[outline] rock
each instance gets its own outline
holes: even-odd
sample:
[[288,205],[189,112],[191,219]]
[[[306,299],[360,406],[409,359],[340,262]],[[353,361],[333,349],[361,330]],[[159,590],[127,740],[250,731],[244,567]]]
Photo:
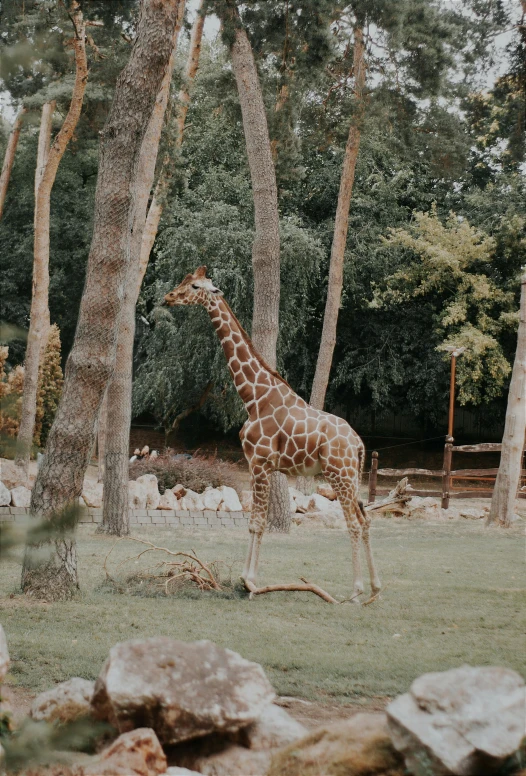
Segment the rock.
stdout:
[[441,517],[441,509],[440,502],[436,499],[432,497],[423,497],[413,496],[408,503],[409,508],[410,510],[409,517],[414,518],[436,519]]
[[177,484],[172,490],[172,491],[178,500],[182,498],[186,493],[186,489],[180,484]]
[[158,509],[165,510],[174,510],[179,509],[179,501],[171,490],[166,489],[164,493],[160,497]]
[[385,714],[357,713],[349,719],[317,728],[302,739],[277,752],[273,756],[268,776],[367,776],[403,776],[404,772],[403,760],[392,745],[389,735]]
[[0,482],[0,506],[9,506],[11,502],[11,494],[8,488],[4,484],[3,482]]
[[140,483],[131,479],[128,483],[129,497],[129,507],[133,509],[139,509],[143,510],[146,509],[147,499],[147,492],[145,487]]
[[34,720],[41,721],[65,723],[91,714],[90,703],[95,683],[81,678],[76,677],[59,684],[50,690],[42,693],[33,701],[30,714]]
[[471,519],[481,519],[487,516],[487,512],[485,510],[478,508],[464,508],[460,510],[460,516],[464,518]]
[[119,736],[112,744],[99,755],[93,763],[82,769],[86,776],[155,776],[166,773],[167,765],[166,757],[154,731],[148,728],[139,728]]
[[163,776],[202,776],[196,771],[181,767],[177,766],[172,766],[168,768]]
[[294,500],[296,504],[296,512],[305,513],[308,511],[311,498],[312,497],[307,495],[301,494],[298,490],[294,497]]
[[253,751],[239,746],[233,745],[220,752],[204,758],[197,759],[194,765],[203,776],[266,776],[272,756],[270,751]]
[[[0,479],[9,490],[21,485],[29,486],[31,488],[33,487],[36,477],[35,473],[30,473],[28,477],[26,478],[25,472],[16,465],[14,461],[6,459],[0,459]],[[30,469],[32,468],[30,462]]]
[[0,623],[0,684],[2,683],[8,671],[10,663],[10,660],[5,632],[2,625]]
[[493,773],[519,748],[524,732],[524,706],[525,684],[519,674],[509,669],[497,667],[471,667],[466,665],[449,671],[425,674],[413,682],[409,692],[397,698],[386,707],[393,744],[404,755],[408,769],[415,774],[426,773],[443,776],[467,776]]
[[188,643],[164,637],[129,641],[114,646],[96,682],[92,705],[96,718],[108,721],[121,732],[131,730],[137,724],[147,724],[155,730],[162,743],[176,743],[215,732],[233,732],[256,721],[264,709],[274,698],[274,692],[261,666],[246,660],[233,651],[220,648],[208,640]]
[[331,501],[337,501],[337,496],[335,492],[332,487],[326,484],[319,484],[316,489],[316,493]]
[[237,492],[233,488],[226,486],[221,486],[217,489],[222,493],[222,500],[221,509],[228,512],[239,512],[243,510]]
[[158,483],[156,475],[151,474],[144,474],[137,478],[137,482],[144,486],[146,493],[146,509],[158,509],[160,500],[160,494],[158,488]]
[[27,508],[30,506],[31,496],[31,490],[24,486],[19,486],[11,489],[11,504],[16,507],[23,507]]
[[207,487],[201,497],[203,502],[204,508],[205,509],[216,511],[218,510],[223,497],[221,492],[215,488]]
[[252,491],[248,490],[241,491],[240,500],[243,511],[250,512],[252,511]]
[[180,500],[181,505],[181,509],[186,510],[197,510],[201,511],[205,509],[203,499],[201,495],[191,489],[186,489],[186,493]]
[[247,748],[254,750],[265,750],[284,747],[304,737],[308,732],[306,728],[292,717],[282,708],[270,703],[264,710],[257,721],[237,733],[237,741]]
[[323,496],[316,493],[310,496],[309,499],[307,511],[310,512],[323,512],[332,511],[334,507],[333,503],[328,499]]
[[93,508],[101,508],[103,503],[103,483],[96,482],[89,480],[85,480],[83,485],[82,496],[86,505]]

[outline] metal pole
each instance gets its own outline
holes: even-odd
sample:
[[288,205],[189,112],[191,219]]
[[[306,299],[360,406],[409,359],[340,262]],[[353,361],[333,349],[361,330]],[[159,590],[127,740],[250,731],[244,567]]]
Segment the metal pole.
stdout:
[[454,415],[455,393],[455,384],[456,362],[456,355],[457,354],[453,353],[451,359],[451,367],[450,390],[449,410],[448,429],[448,437],[452,437],[454,429]]

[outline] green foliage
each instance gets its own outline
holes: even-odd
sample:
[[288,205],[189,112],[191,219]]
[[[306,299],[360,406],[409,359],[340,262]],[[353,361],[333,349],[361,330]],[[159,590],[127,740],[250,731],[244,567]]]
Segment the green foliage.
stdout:
[[61,352],[60,333],[57,325],[53,324],[50,329],[48,340],[43,356],[39,371],[39,384],[37,398],[34,437],[34,442],[37,446],[44,447],[56,412],[62,391],[63,381],[63,375],[61,365]]
[[412,300],[429,300],[434,308],[434,331],[442,341],[438,349],[444,350],[451,345],[466,348],[458,367],[459,400],[461,404],[487,402],[500,394],[511,368],[498,337],[503,329],[513,324],[513,294],[500,288],[491,276],[491,265],[496,245],[495,239],[475,229],[465,219],[460,219],[452,212],[444,226],[433,208],[429,214],[416,212],[410,230],[400,229],[393,230],[385,241],[386,249],[401,249],[401,268],[386,278],[384,286],[376,288],[372,306],[389,308],[394,311],[396,307]]

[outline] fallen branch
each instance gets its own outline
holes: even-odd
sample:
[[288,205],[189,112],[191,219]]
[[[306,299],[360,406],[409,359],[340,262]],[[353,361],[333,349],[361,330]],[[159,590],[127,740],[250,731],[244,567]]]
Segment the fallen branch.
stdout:
[[394,489],[382,500],[365,506],[365,510],[370,513],[375,512],[396,512],[400,514],[409,514],[409,508],[406,504],[414,495],[408,483],[407,476],[399,481]]
[[256,587],[251,581],[243,580],[245,586],[250,593],[250,599],[255,595],[261,595],[266,593],[282,591],[311,592],[317,595],[327,602],[333,604],[341,603],[335,599],[328,593],[318,586],[309,582],[285,584],[270,585],[260,588]]

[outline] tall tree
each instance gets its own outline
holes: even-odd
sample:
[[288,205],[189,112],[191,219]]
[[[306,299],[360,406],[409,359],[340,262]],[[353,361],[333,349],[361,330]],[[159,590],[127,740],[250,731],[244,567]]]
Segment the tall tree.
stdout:
[[[88,76],[85,26],[81,8],[77,0],[71,0],[69,11],[74,29],[73,43],[76,71],[72,97],[68,113],[50,149],[43,150],[45,157],[42,171],[37,170],[35,190],[33,290],[29,331],[26,350],[24,388],[21,419],[17,442],[16,462],[27,477],[35,420],[39,366],[49,328],[49,242],[51,193],[59,165],[77,124],[80,116]],[[42,142],[48,144],[46,133],[41,133]]]
[[354,81],[355,107],[351,121],[345,152],[338,196],[330,261],[327,294],[321,339],[315,373],[310,398],[310,404],[317,409],[323,409],[336,341],[336,333],[343,283],[344,260],[349,220],[349,210],[352,196],[356,167],[360,146],[362,126],[365,110],[365,98],[364,91],[366,79],[365,51],[362,21],[360,19],[354,27],[353,77]]
[[[79,497],[95,435],[96,422],[104,392],[114,366],[119,317],[131,259],[131,236],[136,207],[138,169],[144,139],[173,48],[173,38],[178,16],[179,0],[143,0],[130,58],[118,79],[111,109],[101,137],[93,236],[74,345],[67,361],[63,393],[32,494],[31,513],[49,516],[60,512]],[[53,600],[71,597],[78,587],[75,535],[67,533],[46,546],[47,554],[32,546],[27,548],[22,574],[22,588],[26,593]]]
[[99,419],[104,427],[104,460],[103,517],[99,531],[121,536],[129,533],[128,494],[128,480],[129,442],[131,421],[133,352],[135,329],[135,309],[147,262],[141,267],[141,252],[149,198],[154,179],[157,156],[175,61],[177,39],[184,15],[184,0],[180,0],[177,23],[175,28],[172,52],[144,139],[137,182],[136,206],[130,248],[130,262],[118,327],[115,368],[105,394],[106,416]]
[[505,528],[509,527],[515,510],[517,491],[520,483],[526,428],[526,271],[524,271],[521,280],[520,313],[516,352],[509,391],[500,463],[488,517],[487,524],[496,523]]
[[[223,22],[230,26],[226,33],[232,36],[231,58],[241,106],[247,153],[251,177],[254,204],[255,234],[252,250],[252,260],[254,283],[252,330],[252,339],[256,348],[273,369],[277,365],[277,342],[279,330],[280,284],[280,244],[278,202],[275,171],[264,103],[257,70],[249,39],[243,27],[235,4],[228,2],[227,14]],[[286,531],[290,530],[290,503],[286,475],[276,472],[272,474],[268,521],[269,530]]]
[[16,118],[11,131],[9,137],[4,157],[4,161],[0,175],[0,219],[2,216],[5,200],[15,156],[16,150],[22,127],[24,115],[26,114],[28,108],[22,107]]

